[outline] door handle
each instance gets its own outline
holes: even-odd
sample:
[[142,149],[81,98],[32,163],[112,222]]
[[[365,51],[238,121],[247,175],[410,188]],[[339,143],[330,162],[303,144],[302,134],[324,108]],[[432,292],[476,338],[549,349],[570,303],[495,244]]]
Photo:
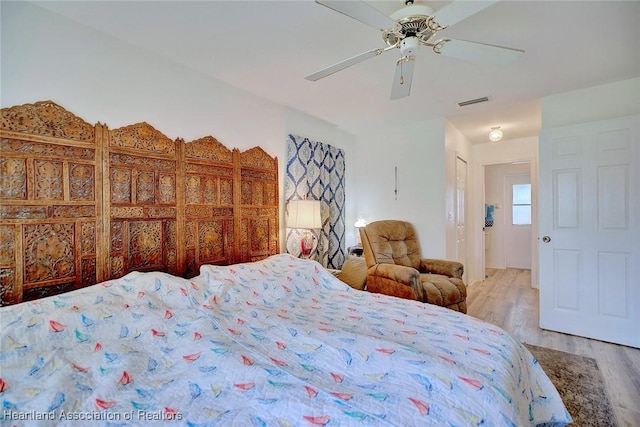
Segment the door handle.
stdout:
[[544,236],[542,239],[543,242],[545,243],[549,243],[551,240],[552,239],[548,236]]

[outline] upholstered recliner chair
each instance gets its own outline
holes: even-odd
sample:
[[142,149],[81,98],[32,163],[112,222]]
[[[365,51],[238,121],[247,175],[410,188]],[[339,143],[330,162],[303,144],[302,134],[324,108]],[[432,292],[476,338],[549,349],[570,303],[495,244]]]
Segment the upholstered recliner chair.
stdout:
[[465,313],[467,309],[466,300],[466,287],[462,280],[463,265],[459,262],[421,258],[419,242],[413,225],[409,222],[394,220],[384,220],[371,223],[360,229],[360,233],[367,267],[366,287],[368,291],[434,304]]

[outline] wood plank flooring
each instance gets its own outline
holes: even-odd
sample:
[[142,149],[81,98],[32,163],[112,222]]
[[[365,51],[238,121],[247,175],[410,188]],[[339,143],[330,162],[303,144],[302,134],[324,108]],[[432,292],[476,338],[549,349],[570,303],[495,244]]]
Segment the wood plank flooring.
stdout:
[[539,303],[538,290],[530,287],[531,279],[530,270],[508,269],[487,269],[488,279],[468,287],[468,314],[499,326],[506,330],[523,342],[592,358],[596,360],[605,382],[609,399],[615,414],[618,426],[623,427],[640,427],[640,349],[633,348],[541,329],[539,325]]

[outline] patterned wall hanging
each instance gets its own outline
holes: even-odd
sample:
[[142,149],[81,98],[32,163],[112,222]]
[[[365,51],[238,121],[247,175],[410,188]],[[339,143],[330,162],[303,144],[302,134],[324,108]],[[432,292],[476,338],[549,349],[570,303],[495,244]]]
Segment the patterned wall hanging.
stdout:
[[[344,250],[345,244],[345,193],[344,189],[345,173],[344,151],[333,146],[298,136],[289,134],[287,144],[287,160],[284,192],[286,201],[297,199],[313,199],[322,201],[322,219],[323,225],[320,233],[315,259],[327,268],[340,268],[344,262],[345,254]],[[299,230],[287,229],[286,245],[289,253],[298,254]]]

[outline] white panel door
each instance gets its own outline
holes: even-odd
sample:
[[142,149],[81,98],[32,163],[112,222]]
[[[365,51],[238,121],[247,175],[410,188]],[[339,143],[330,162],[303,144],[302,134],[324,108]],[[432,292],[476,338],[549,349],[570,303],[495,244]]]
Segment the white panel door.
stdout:
[[640,115],[623,118],[543,130],[540,136],[540,327],[546,329],[627,345],[640,348]]

